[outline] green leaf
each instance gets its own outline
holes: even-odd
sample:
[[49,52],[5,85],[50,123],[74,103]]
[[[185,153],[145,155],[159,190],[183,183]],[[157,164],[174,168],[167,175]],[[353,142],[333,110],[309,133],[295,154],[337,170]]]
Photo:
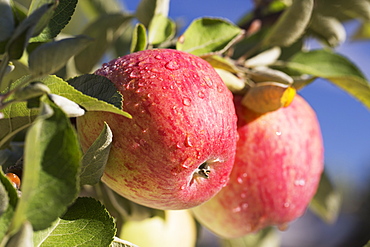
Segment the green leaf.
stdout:
[[42,97],[40,114],[29,129],[26,135],[24,157],[24,163],[22,181],[22,195],[18,203],[12,225],[12,231],[17,230],[24,221],[29,221],[35,230],[41,230],[50,226],[67,208],[77,197],[79,190],[79,186],[78,175],[80,166],[81,152],[77,136],[73,127],[66,115],[53,103],[46,96]]
[[344,28],[344,27],[340,21],[333,17],[321,15],[317,13],[313,12],[312,17],[309,27],[310,31],[316,36],[321,39],[327,44],[332,47],[338,46],[339,45],[345,41],[346,37],[346,32]]
[[135,30],[134,28],[131,44],[130,51],[132,53],[139,51],[145,50],[147,47],[148,43],[147,38],[146,29],[144,25],[140,23],[139,23],[135,26]]
[[[7,206],[5,210],[0,216],[0,240],[2,240],[6,234],[11,223],[18,200],[18,195],[16,190],[11,183],[7,177],[5,177],[1,169],[0,170],[0,182],[2,187],[7,193],[6,197],[8,201]],[[2,196],[2,200],[4,199],[3,196],[5,195],[0,195]]]
[[98,201],[92,198],[78,198],[75,202],[61,218],[54,222],[53,226],[45,230],[36,232],[33,239],[35,246],[45,247],[84,246],[110,246],[116,231],[113,219],[108,213],[102,204]]
[[271,30],[267,35],[263,41],[263,46],[288,46],[292,44],[300,38],[306,29],[306,28],[309,23],[314,4],[314,0],[295,0],[283,13],[278,20]]
[[114,14],[101,15],[98,19],[91,23],[84,29],[83,34],[94,39],[94,41],[77,55],[74,59],[75,61],[76,67],[80,72],[85,73],[89,73],[93,68],[100,60],[110,45],[118,38],[132,18],[133,17],[122,13],[114,13]]
[[[81,93],[72,86],[58,77],[52,75],[43,77],[38,80],[46,85],[50,88],[51,93],[62,96],[78,104],[88,111],[105,111],[114,113],[131,118],[131,115],[121,110],[113,105]],[[4,118],[0,120],[0,129],[2,130],[0,133],[0,147],[7,143],[13,135],[26,128],[32,123],[38,114],[38,109],[28,109],[26,102],[18,102],[9,105],[0,111],[4,114]],[[11,89],[16,87],[21,84],[30,80],[31,76],[25,76],[13,83]],[[100,82],[105,83],[98,89],[108,89],[107,83],[103,81]],[[110,90],[110,93],[101,95],[113,96],[116,91]],[[95,94],[101,94],[101,90]],[[93,82],[99,83],[99,81],[94,80]],[[100,98],[104,100],[104,96]]]
[[29,66],[31,73],[37,76],[40,76],[54,73],[64,66],[70,58],[79,52],[92,42],[92,39],[86,36],[78,36],[73,38],[68,38],[57,41],[49,42],[41,45],[36,48],[30,55],[28,60]]
[[317,215],[327,223],[334,223],[337,218],[339,214],[342,201],[340,193],[336,190],[334,186],[325,172],[323,172],[321,177],[318,189],[309,206],[309,209]]
[[17,246],[26,247],[33,247],[33,239],[32,241],[33,235],[33,231],[32,226],[29,222],[25,221],[21,226],[19,231],[10,238],[6,245],[6,247],[19,247]]
[[214,53],[222,53],[228,49],[231,45],[243,35],[244,31],[238,27],[231,23],[225,20],[216,18],[203,18],[193,21],[184,33],[179,39],[176,45],[176,49],[197,55],[202,55]]
[[122,100],[123,102],[122,96],[117,90],[113,83],[109,79],[105,77],[100,75],[90,74],[85,74],[68,80],[67,82],[76,89],[84,94],[98,99],[106,102],[113,105],[119,109],[122,109]]
[[327,50],[315,50],[307,52],[301,52],[295,55],[288,64],[288,67],[301,73],[307,74],[318,77],[321,77],[330,81],[356,98],[369,108],[370,108],[370,85],[362,73],[353,63],[343,56]]
[[363,247],[370,247],[370,239],[365,246]]
[[366,21],[370,21],[370,2],[362,0],[353,0],[349,1],[345,0],[316,0],[315,7],[315,11],[326,16],[332,16],[342,21],[345,20],[357,18],[355,19],[362,19]]
[[161,14],[156,14],[152,19],[149,25],[148,30],[148,38],[149,44],[156,45],[160,44],[168,40],[169,40],[175,36],[176,28],[176,26],[174,22],[170,19]]
[[33,0],[31,3],[28,14],[29,15],[36,11],[39,8],[44,5],[52,5],[48,10],[48,11],[44,13],[35,27],[34,31],[33,32],[33,37],[39,35],[44,29],[48,24],[52,17],[55,10],[57,6],[59,1],[55,0]]
[[351,40],[366,40],[370,39],[370,22],[362,22],[360,26],[358,28],[354,34],[351,38],[353,39]]
[[14,21],[12,9],[10,5],[10,0],[0,0],[0,14],[1,12],[0,19],[0,34],[1,32],[0,42],[3,41],[7,40],[12,34],[13,33],[15,24]]
[[141,0],[137,8],[135,16],[139,21],[141,23],[146,27],[148,27],[152,19],[156,14],[160,14],[166,17],[168,16],[170,0]]
[[255,233],[249,234],[245,236],[240,238],[230,239],[225,239],[221,240],[221,246],[224,247],[279,247],[281,242],[280,239],[279,235],[274,228],[270,227],[269,227]]
[[53,4],[45,4],[36,10],[19,24],[8,42],[5,49],[8,53],[10,59],[19,59],[22,55],[24,50],[27,45],[29,40],[32,36],[34,34],[34,30],[36,26],[45,13],[46,13],[52,8]]
[[59,2],[55,9],[51,18],[47,23],[47,24],[43,29],[41,33],[37,36],[32,38],[30,42],[45,42],[57,36],[61,31],[69,22],[75,10],[78,0],[60,0],[57,2]]
[[82,159],[82,163],[80,179],[80,184],[82,185],[86,184],[93,185],[97,184],[100,180],[102,176],[108,159],[113,137],[112,133],[108,125],[105,122],[104,128],[98,137],[85,153]]

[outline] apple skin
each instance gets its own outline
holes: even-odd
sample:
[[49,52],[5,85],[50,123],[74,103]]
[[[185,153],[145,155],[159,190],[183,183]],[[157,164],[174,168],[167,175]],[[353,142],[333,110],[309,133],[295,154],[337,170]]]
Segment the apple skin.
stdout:
[[113,142],[102,180],[109,187],[122,196],[139,204],[154,208],[169,210],[190,208],[205,202],[222,189],[226,184],[234,162],[237,136],[237,119],[232,95],[211,65],[199,57],[181,51],[166,49],[154,49],[133,53],[111,61],[95,72],[110,79],[123,96],[123,109],[132,115],[132,119],[107,112],[87,112],[84,116],[77,118],[77,127],[81,145],[84,151],[92,144],[103,128],[104,121],[108,123],[113,133]]
[[119,236],[120,238],[142,247],[194,247],[197,239],[197,228],[195,220],[189,210],[166,210],[164,213],[164,217],[156,216],[139,221],[127,221],[123,224],[121,232]]
[[224,238],[237,238],[262,229],[268,226],[277,225],[281,229],[285,228],[289,222],[303,215],[310,201],[316,192],[324,164],[323,145],[321,130],[315,112],[302,97],[296,95],[292,103],[287,107],[261,115],[255,113],[241,105],[241,97],[236,96],[234,100],[238,118],[238,127],[239,139],[237,145],[235,163],[228,184],[217,195],[207,202],[197,207],[192,210],[197,220],[211,231]]

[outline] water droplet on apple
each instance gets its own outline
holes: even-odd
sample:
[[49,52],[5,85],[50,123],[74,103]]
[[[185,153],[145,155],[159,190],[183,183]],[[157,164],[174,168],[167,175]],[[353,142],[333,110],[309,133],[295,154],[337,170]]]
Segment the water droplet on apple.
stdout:
[[182,190],[184,190],[186,187],[186,185],[183,185],[179,188]]
[[285,202],[283,206],[286,208],[287,208],[291,205],[290,204],[289,202]]
[[135,88],[135,85],[133,80],[132,80],[128,82],[125,87],[127,91],[128,90],[131,90]]
[[281,136],[282,132],[281,131],[277,131],[274,133],[278,136]]
[[242,207],[240,208],[244,210],[247,209],[249,207],[248,203],[242,203],[240,207]]
[[155,59],[160,60],[162,59],[162,56],[161,55],[157,55],[156,54]]
[[238,177],[237,180],[238,183],[241,184],[243,183],[243,179],[240,177]]
[[176,144],[176,148],[181,149],[182,147],[180,142],[179,142]]
[[293,183],[297,186],[301,186],[302,188],[305,184],[305,180],[303,179],[299,179],[297,180]]
[[168,88],[165,86],[163,86],[162,89],[166,90]]
[[193,145],[190,139],[190,135],[188,134],[187,134],[185,139],[184,144],[186,147],[192,147]]
[[184,97],[182,102],[184,102],[182,103],[186,106],[190,106],[191,104],[191,99],[187,97]]
[[206,85],[210,88],[214,87],[213,86],[213,83],[211,79],[207,76],[204,78]]
[[171,70],[175,70],[179,69],[179,64],[175,61],[171,61],[169,62],[164,66],[168,69]]
[[240,197],[241,195],[241,198],[246,198],[247,194],[245,193],[241,193]]
[[217,85],[217,91],[220,93],[224,92],[223,91],[223,87],[219,85],[218,87]]
[[241,211],[241,207],[239,206],[238,206],[232,209],[233,214],[234,213],[237,213]]
[[135,78],[139,77],[139,73],[135,71],[133,71],[129,74],[130,78]]
[[248,176],[248,174],[246,173],[244,173],[243,172],[242,177],[244,177],[244,178]]
[[202,99],[206,96],[205,95],[203,91],[199,91],[198,93],[198,97]]

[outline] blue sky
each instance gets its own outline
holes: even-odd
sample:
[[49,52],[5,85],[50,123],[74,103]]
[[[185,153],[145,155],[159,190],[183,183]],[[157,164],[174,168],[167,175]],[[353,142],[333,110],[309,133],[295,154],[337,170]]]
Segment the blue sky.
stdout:
[[[352,182],[356,184],[363,184],[360,182],[369,179],[370,169],[370,115],[368,109],[352,97],[327,81],[317,79],[314,83],[303,89],[300,93],[311,105],[315,110],[321,125],[325,146],[325,151],[326,167],[332,178],[345,178],[348,182]],[[169,16],[173,19],[180,21],[186,26],[195,18],[207,16],[227,18],[233,22],[235,22],[248,11],[251,6],[252,1],[240,0],[221,1],[207,0],[188,0],[184,1],[176,0],[172,0],[170,6]],[[364,51],[369,52],[370,41],[353,42],[347,41],[336,50],[348,58],[358,66],[369,79],[370,77],[370,56],[364,56]],[[138,0],[125,0],[124,3],[128,10],[134,11],[139,2]],[[357,24],[354,22],[345,26],[349,34],[353,33],[354,29]],[[317,47],[316,43],[311,43],[312,47]]]

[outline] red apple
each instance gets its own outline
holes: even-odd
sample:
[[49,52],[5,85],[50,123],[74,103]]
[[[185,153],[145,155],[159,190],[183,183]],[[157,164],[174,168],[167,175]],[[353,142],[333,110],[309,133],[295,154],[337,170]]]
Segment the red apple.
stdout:
[[132,115],[132,119],[106,112],[88,112],[77,120],[77,127],[82,147],[85,151],[93,142],[103,128],[104,121],[108,123],[113,133],[113,143],[102,181],[117,193],[137,203],[154,208],[163,209],[184,209],[196,206],[206,201],[216,194],[226,184],[234,162],[237,136],[237,121],[232,95],[214,69],[204,60],[196,56],[176,50],[164,49],[153,49],[130,54],[111,61],[95,72],[110,79],[124,98],[123,109]]
[[200,223],[223,238],[237,238],[272,225],[286,227],[288,223],[302,215],[316,191],[323,168],[323,145],[321,132],[315,112],[304,99],[297,95],[289,106],[263,115],[259,115],[242,106],[240,97],[235,97],[235,102],[238,119],[238,131],[240,139],[238,140],[234,167],[230,176],[230,180],[225,188],[209,201],[193,209],[195,216]]

